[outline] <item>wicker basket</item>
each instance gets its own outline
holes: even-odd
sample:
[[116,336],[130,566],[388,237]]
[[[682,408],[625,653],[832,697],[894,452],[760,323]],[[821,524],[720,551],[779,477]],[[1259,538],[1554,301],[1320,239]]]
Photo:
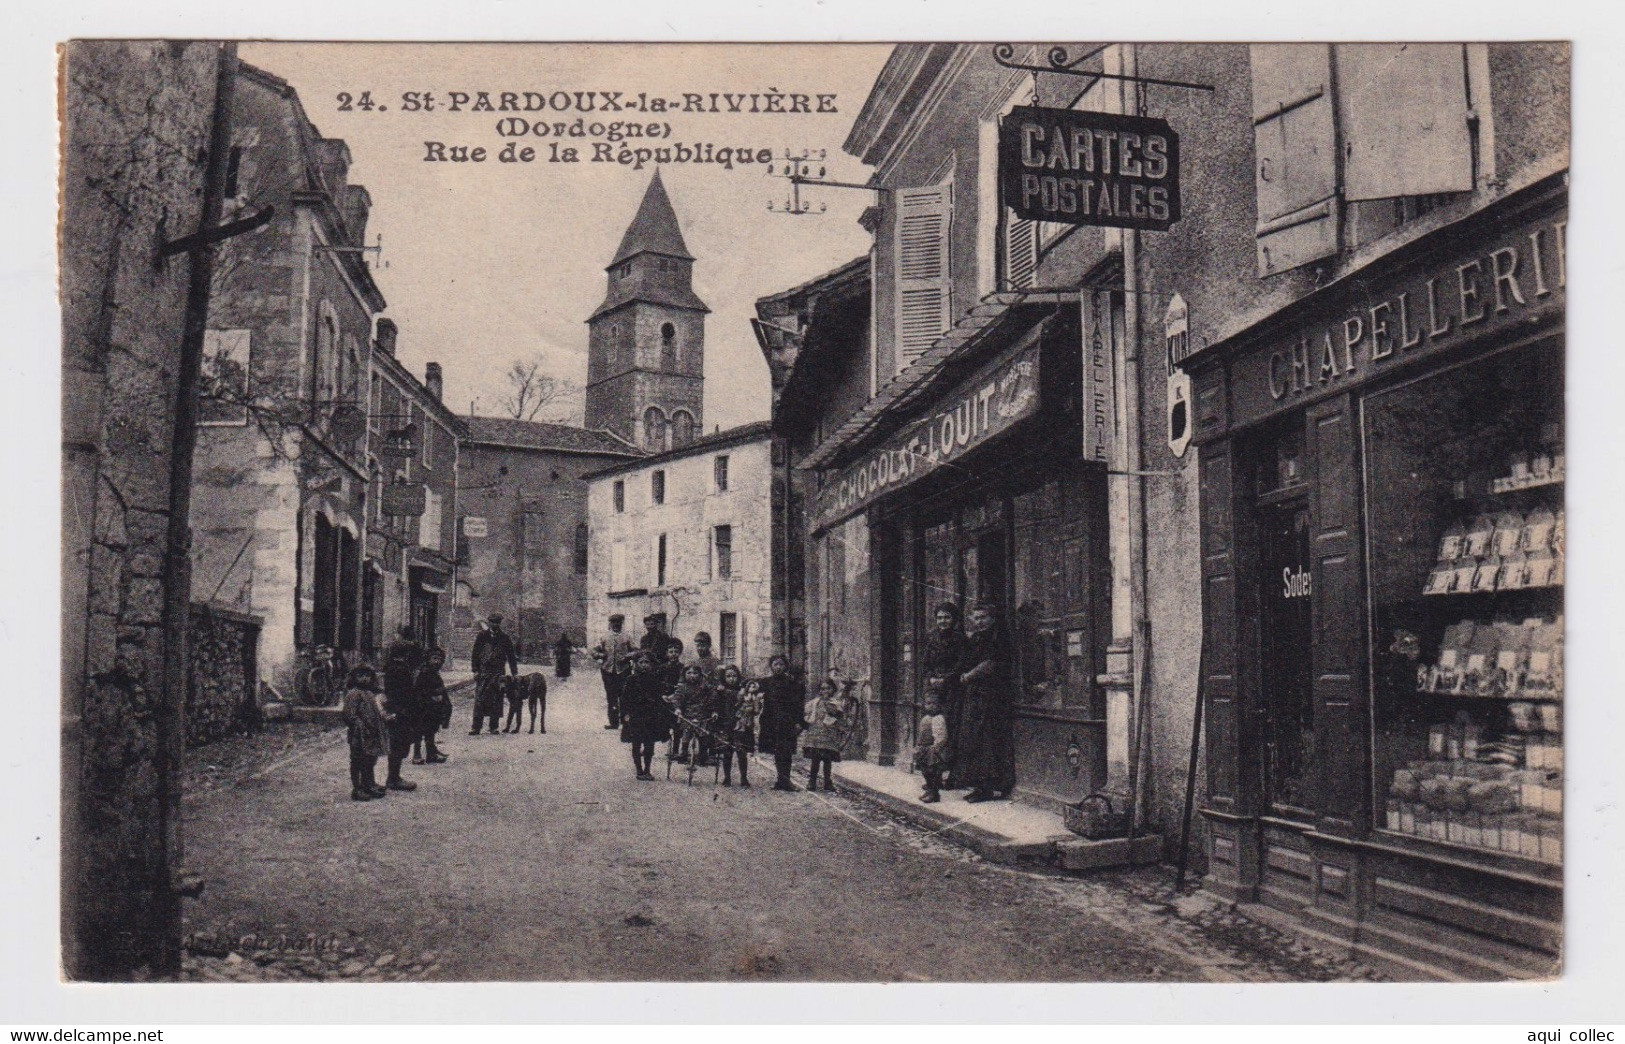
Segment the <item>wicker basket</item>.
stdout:
[[1064,824],[1068,830],[1090,839],[1104,839],[1126,836],[1129,824],[1127,811],[1116,811],[1109,795],[1097,792],[1089,795],[1075,803],[1064,806],[1063,813]]

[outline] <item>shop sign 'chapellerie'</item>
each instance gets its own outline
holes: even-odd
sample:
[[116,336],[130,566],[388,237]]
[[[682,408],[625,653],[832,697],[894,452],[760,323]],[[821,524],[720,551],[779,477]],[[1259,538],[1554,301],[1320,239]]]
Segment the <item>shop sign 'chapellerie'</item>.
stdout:
[[1180,219],[1178,139],[1166,121],[1154,118],[1027,106],[1014,108],[1000,124],[999,172],[1004,201],[1020,218],[1060,223],[1164,231]]
[[816,525],[822,529],[983,443],[1034,413],[1039,405],[1039,349],[1036,344],[973,381],[948,398],[946,405],[911,425],[833,477],[820,492]]

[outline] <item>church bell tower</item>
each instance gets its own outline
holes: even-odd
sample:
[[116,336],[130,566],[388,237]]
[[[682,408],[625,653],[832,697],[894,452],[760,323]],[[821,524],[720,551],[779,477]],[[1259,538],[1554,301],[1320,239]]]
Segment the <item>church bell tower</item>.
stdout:
[[654,453],[683,445],[702,434],[704,321],[709,309],[692,290],[693,257],[686,248],[675,212],[657,169],[611,263],[607,267],[607,296],[589,319],[589,364],[585,400],[585,426],[607,430]]

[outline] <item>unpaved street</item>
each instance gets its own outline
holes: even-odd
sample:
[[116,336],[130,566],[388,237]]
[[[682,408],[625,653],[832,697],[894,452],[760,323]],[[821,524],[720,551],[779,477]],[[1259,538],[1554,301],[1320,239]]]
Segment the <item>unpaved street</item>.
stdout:
[[998,867],[847,798],[772,792],[770,764],[754,765],[751,789],[717,787],[706,769],[688,787],[656,757],[656,783],[634,781],[628,748],[604,727],[597,677],[553,683],[548,734],[467,737],[467,694],[459,698],[445,766],[407,766],[421,789],[362,804],[350,802],[342,729],[311,733],[228,782],[188,797],[186,866],[209,881],[202,898],[188,904],[188,978],[213,979],[663,980],[1045,980],[1166,981],[1363,977],[1362,970],[1305,950],[1195,897],[1172,901],[1161,870],[1071,879]]

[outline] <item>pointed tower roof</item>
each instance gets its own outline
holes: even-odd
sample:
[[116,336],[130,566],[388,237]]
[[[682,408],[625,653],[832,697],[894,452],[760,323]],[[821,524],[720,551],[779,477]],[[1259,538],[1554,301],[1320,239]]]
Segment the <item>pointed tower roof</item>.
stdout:
[[693,261],[693,256],[688,252],[680,230],[677,218],[657,168],[647,188],[637,213],[625,233],[614,258],[605,269],[612,268],[636,254],[650,252]]

